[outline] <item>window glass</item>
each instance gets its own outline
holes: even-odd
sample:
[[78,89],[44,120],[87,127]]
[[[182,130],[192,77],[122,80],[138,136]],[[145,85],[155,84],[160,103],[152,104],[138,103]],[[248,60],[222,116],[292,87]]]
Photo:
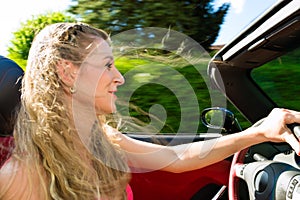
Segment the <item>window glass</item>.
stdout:
[[266,93],[279,107],[283,107],[291,109],[300,110],[300,58],[300,47],[286,54],[267,63],[263,66],[253,70],[252,75],[253,78],[258,84]]

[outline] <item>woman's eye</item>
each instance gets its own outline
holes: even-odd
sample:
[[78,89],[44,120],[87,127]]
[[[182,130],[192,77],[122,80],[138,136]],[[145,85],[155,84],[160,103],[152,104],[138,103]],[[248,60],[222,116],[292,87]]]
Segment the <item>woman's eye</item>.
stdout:
[[113,64],[114,63],[108,63],[104,66],[107,67],[109,69],[111,69]]

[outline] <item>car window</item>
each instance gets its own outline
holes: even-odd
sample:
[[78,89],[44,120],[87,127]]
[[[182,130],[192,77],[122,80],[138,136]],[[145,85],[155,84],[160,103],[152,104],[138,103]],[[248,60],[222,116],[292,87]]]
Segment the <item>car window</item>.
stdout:
[[283,55],[269,62],[260,67],[253,70],[252,75],[253,78],[258,84],[266,93],[279,107],[283,107],[298,110],[300,110],[300,59],[299,61],[300,53],[300,47]]

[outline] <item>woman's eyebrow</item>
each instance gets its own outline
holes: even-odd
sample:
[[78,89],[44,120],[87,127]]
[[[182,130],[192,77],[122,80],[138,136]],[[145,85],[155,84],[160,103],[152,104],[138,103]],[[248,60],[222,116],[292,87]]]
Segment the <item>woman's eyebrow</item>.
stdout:
[[105,59],[109,59],[113,60],[114,59],[113,56],[107,56],[103,58]]

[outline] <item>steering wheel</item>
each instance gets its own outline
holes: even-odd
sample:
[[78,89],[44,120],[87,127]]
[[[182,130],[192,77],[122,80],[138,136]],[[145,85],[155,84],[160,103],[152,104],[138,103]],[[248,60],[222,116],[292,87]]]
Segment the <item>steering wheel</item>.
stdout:
[[[245,156],[247,153],[249,149],[250,148],[246,148],[234,154],[231,165],[229,179],[229,189],[228,187],[229,199],[232,200],[238,200],[239,181],[239,177],[237,175],[238,170],[242,167],[243,167]],[[255,127],[260,125],[264,120],[264,118],[255,123],[253,126]]]
[[[232,161],[229,178],[229,184],[228,193],[230,200],[239,200],[239,183],[241,178],[246,181],[248,187],[249,195],[250,200],[277,199],[300,199],[300,191],[294,188],[300,187],[300,172],[299,167],[292,166],[288,163],[271,160],[268,160],[262,156],[255,159],[260,161],[244,164],[245,156],[249,150],[249,147],[234,154]],[[264,119],[261,119],[252,126],[258,126],[262,123]],[[260,156],[259,154],[255,156]]]
[[238,200],[239,196],[238,197],[239,185],[239,178],[237,175],[237,170],[243,166],[245,156],[249,149],[250,148],[247,148],[234,154],[231,165],[229,177],[229,186],[228,191],[229,199],[232,200]]

